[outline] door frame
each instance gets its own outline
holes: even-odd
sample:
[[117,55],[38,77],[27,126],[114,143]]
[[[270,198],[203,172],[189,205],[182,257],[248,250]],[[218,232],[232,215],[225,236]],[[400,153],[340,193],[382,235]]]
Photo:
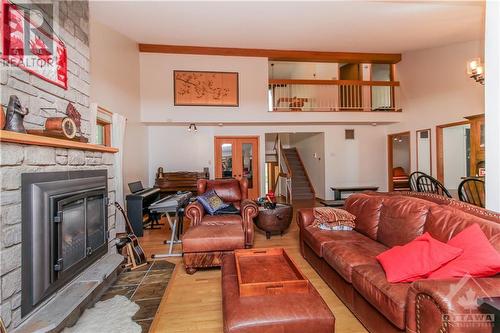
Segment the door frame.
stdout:
[[444,184],[444,162],[443,139],[443,129],[445,128],[459,126],[463,125],[470,124],[470,121],[466,120],[465,121],[461,121],[449,123],[444,124],[436,126],[436,156],[437,174],[437,178],[440,182]]
[[217,140],[220,139],[224,140],[225,139],[231,140],[248,139],[256,139],[256,147],[254,152],[253,157],[257,159],[256,164],[257,167],[254,171],[254,186],[257,190],[257,198],[261,194],[260,171],[260,136],[256,135],[235,136],[233,135],[215,135],[214,138],[214,178],[216,178],[218,173],[218,163],[219,159],[217,145]]
[[[394,133],[387,135],[387,161],[388,183],[388,190],[389,192],[393,191],[393,139],[395,136],[408,135],[409,137],[409,150],[408,154],[409,154],[410,169],[411,169],[411,131],[406,131],[402,132]],[[411,172],[411,170],[406,170],[408,171],[406,172]]]

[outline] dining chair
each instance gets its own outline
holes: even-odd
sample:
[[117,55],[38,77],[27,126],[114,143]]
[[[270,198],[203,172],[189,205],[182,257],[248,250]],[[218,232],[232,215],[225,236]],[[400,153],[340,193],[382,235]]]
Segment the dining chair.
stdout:
[[410,174],[409,179],[410,190],[414,192],[418,192],[417,181],[418,177],[419,177],[427,174],[424,173],[419,171],[415,171]]
[[459,185],[458,190],[459,199],[464,202],[465,202],[481,207],[485,208],[485,182],[479,178],[467,178],[462,181]]
[[432,193],[452,198],[452,196],[450,193],[441,182],[431,176],[427,175],[422,175],[417,178],[417,186],[418,192],[421,192]]

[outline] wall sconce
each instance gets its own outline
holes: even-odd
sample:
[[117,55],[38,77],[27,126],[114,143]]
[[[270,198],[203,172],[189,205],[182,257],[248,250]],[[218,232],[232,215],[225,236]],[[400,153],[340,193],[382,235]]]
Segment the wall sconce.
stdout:
[[190,123],[192,124],[189,124],[188,131],[190,132],[194,130],[196,132],[197,132],[197,128],[195,124],[194,123]]
[[473,59],[467,63],[467,72],[471,79],[472,78],[477,82],[483,85],[484,85],[484,66],[482,63],[480,58],[475,58],[477,59]]

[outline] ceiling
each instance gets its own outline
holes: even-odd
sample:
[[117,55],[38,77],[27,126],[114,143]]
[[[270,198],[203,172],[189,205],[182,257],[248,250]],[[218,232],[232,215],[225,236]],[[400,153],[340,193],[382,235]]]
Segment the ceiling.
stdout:
[[139,43],[254,48],[351,52],[374,52],[397,53],[483,38],[483,27],[484,1],[331,1],[300,1],[247,1],[203,1],[199,2],[185,1],[96,1],[91,1],[91,18],[109,26]]

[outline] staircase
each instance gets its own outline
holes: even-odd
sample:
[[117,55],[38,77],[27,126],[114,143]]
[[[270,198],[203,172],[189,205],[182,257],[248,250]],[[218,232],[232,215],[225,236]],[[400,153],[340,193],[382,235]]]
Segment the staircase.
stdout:
[[315,200],[315,194],[314,189],[310,181],[299,154],[296,148],[288,148],[283,150],[283,154],[285,158],[285,162],[290,171],[291,175],[292,183],[292,200]]

